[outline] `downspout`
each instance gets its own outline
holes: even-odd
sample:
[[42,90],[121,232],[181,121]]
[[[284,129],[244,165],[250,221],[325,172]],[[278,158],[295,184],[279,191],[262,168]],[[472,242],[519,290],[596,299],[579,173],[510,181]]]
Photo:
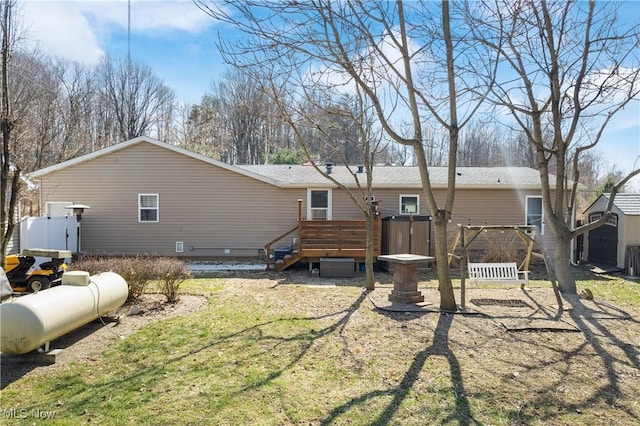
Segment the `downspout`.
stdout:
[[39,216],[43,216],[42,193],[42,184],[41,179],[34,179],[34,182],[37,182],[38,200],[38,212]]

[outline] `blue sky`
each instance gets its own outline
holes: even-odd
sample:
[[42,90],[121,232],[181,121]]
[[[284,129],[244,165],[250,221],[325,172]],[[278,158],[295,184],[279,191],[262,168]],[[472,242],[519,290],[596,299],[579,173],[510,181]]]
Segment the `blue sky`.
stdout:
[[[213,80],[221,77],[226,68],[215,46],[220,28],[213,19],[196,7],[191,0],[131,0],[131,53],[134,58],[151,66],[158,77],[175,90],[177,97],[187,103],[198,103],[205,92],[209,91]],[[128,43],[127,31],[128,9],[127,0],[78,0],[66,1],[44,0],[22,0],[22,23],[27,31],[25,35],[30,44],[38,46],[43,52],[67,59],[90,65],[97,63],[103,54],[126,55]],[[629,106],[611,123],[598,148],[602,157],[607,163],[607,171],[613,165],[625,172],[640,167],[640,101]],[[640,22],[640,2],[633,1],[626,6],[630,16],[635,15]],[[631,187],[640,192],[640,179],[636,179]]]
[[[218,36],[215,21],[195,6],[191,0],[172,0],[158,1],[132,0],[131,5],[131,53],[134,58],[151,66],[158,77],[175,90],[178,97],[186,102],[197,103],[210,87],[212,81],[223,73],[225,68],[214,44]],[[128,48],[128,4],[126,0],[77,0],[67,1],[45,0],[27,0],[22,2],[22,21],[29,43],[38,46],[43,52],[88,65],[95,65],[103,54],[126,55]]]

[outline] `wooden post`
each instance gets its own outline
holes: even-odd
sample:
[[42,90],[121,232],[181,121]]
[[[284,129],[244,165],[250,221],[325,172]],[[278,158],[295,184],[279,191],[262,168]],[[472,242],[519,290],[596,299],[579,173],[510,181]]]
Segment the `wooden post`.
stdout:
[[448,258],[448,263],[450,266],[452,259],[452,258],[455,254],[457,246],[459,241],[460,235],[462,228],[461,224],[458,224],[458,231],[455,235]]

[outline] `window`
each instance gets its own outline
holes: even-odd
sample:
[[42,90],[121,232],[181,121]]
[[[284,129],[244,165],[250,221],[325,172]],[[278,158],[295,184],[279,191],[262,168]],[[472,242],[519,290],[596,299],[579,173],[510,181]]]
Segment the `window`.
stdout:
[[139,222],[159,222],[159,216],[158,212],[159,206],[159,194],[139,194],[139,200],[138,204],[139,210]]
[[525,211],[526,219],[526,225],[535,225],[538,229],[538,234],[543,235],[544,233],[544,226],[542,202],[542,198],[538,196],[526,196],[526,213]]
[[308,217],[312,220],[331,220],[331,190],[308,190]]
[[[616,227],[618,226],[618,217],[616,214],[612,214],[610,218],[605,222],[605,225]],[[599,212],[597,213],[591,213],[589,216],[589,222],[593,222],[598,220],[602,217],[603,213],[604,212]]]
[[419,195],[400,195],[400,209],[399,207],[400,214],[404,214],[419,215]]

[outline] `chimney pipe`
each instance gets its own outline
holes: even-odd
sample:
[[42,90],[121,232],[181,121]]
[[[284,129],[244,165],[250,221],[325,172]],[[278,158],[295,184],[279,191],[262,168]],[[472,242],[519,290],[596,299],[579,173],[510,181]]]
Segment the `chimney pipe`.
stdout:
[[326,174],[331,174],[332,172],[333,167],[333,163],[326,163]]
[[364,171],[364,165],[358,165],[357,168],[357,173],[363,173]]

